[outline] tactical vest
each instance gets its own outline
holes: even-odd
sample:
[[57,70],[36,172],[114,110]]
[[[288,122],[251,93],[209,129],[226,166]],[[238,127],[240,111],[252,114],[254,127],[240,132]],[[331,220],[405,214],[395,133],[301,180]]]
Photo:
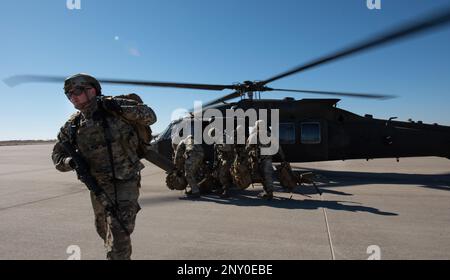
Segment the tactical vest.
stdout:
[[[137,153],[140,140],[134,127],[122,118],[116,116],[105,112],[103,116],[86,119],[82,118],[82,114],[78,112],[69,119],[69,134],[70,142],[74,145],[89,164],[92,175],[108,178],[114,177],[123,180],[128,179],[144,168]],[[105,120],[107,128],[103,126]]]
[[[118,116],[124,121],[133,127],[136,133],[139,140],[138,146],[136,150],[137,155],[141,159],[145,158],[146,151],[152,139],[152,131],[150,126],[146,125],[126,119],[121,114],[115,113],[111,113]],[[76,132],[80,124],[81,113],[78,112],[72,116],[69,120],[71,124],[71,128],[70,128],[72,132],[70,132],[71,142],[76,143]],[[109,96],[102,98],[109,99],[118,98],[122,99],[126,99],[135,101],[143,105],[143,101],[135,92],[130,94],[120,95],[115,97]]]

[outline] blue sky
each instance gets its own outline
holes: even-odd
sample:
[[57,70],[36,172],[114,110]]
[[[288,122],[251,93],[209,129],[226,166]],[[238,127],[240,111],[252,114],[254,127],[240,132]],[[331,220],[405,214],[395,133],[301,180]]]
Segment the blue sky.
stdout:
[[[384,30],[410,19],[450,4],[449,0],[382,0],[382,10],[368,10],[365,0],[277,0],[218,1],[212,0],[128,0],[81,0],[81,10],[67,10],[65,0],[1,0],[0,5],[0,26],[2,37],[0,48],[0,80],[15,74],[33,74],[68,75],[80,72],[86,72],[98,77],[184,82],[225,84],[247,80],[262,80]],[[331,63],[272,83],[272,87],[381,93],[399,95],[398,99],[383,101],[343,98],[338,107],[360,114],[371,113],[377,118],[396,116],[401,120],[413,119],[431,123],[450,125],[450,26],[432,33]],[[0,82],[2,105],[0,112],[0,140],[13,139],[52,139],[74,109],[65,97],[60,84],[29,84],[11,88]],[[159,119],[152,129],[160,132],[169,123],[172,111],[178,108],[192,108],[194,100],[209,101],[227,93],[192,90],[103,85],[104,93],[114,95],[136,91],[155,111]],[[287,96],[280,93],[264,93],[263,97],[271,98]],[[321,96],[297,94],[296,98],[312,98]]]

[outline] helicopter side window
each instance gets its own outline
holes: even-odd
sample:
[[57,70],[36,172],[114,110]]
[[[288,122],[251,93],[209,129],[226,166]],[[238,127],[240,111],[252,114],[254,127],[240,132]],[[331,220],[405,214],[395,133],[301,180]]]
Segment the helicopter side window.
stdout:
[[317,144],[321,143],[321,132],[320,123],[316,122],[310,122],[306,123],[302,123],[301,126],[301,143],[304,144]]
[[295,144],[295,123],[280,123],[279,126],[279,140],[280,144]]

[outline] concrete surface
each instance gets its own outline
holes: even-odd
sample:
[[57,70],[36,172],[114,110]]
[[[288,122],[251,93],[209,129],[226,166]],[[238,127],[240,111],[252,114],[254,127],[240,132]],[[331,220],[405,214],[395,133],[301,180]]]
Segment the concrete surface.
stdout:
[[[256,196],[262,189],[260,185],[236,194],[233,198],[223,200],[211,194],[195,201],[184,199],[184,193],[167,189],[165,185],[165,173],[147,162],[143,173],[140,202],[142,209],[138,216],[136,229],[132,237],[134,259],[320,259],[368,259],[376,251],[367,251],[370,245],[379,246],[381,259],[450,259],[450,160],[438,158],[402,158],[398,164],[394,159],[375,160],[367,162],[362,160],[303,164],[293,165],[299,168],[314,170],[321,178],[323,195],[319,196],[311,186],[298,188],[294,194],[284,193],[278,186],[275,200],[271,202],[261,201]],[[102,242],[95,232],[88,191],[76,178],[74,172],[60,173],[54,169],[50,157],[52,145],[0,146],[0,259],[66,259],[72,254],[65,252],[70,245],[80,246],[82,259],[105,259],[105,254]]]

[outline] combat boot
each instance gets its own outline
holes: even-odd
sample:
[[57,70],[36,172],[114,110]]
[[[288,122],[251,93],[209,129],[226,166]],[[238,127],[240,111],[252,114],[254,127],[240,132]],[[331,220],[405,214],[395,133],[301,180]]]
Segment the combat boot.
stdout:
[[224,187],[221,191],[219,195],[221,199],[222,198],[229,198],[230,196],[230,188],[228,187]]
[[259,194],[258,195],[259,198],[266,200],[272,200],[273,198],[273,192],[269,191],[270,192],[263,191],[265,192],[262,192]]
[[196,186],[192,187],[191,186],[190,190],[186,190],[185,193],[186,194],[188,198],[199,198],[200,196],[200,189]]

